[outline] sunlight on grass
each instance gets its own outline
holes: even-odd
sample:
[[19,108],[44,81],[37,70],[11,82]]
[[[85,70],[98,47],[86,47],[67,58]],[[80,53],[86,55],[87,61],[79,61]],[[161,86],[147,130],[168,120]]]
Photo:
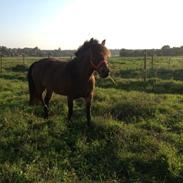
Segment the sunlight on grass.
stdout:
[[[92,123],[91,127],[87,127],[84,101],[79,99],[74,104],[74,114],[71,122],[67,122],[67,102],[66,97],[54,94],[50,104],[50,117],[47,119],[43,119],[43,111],[42,106],[28,106],[28,90],[26,78],[26,68],[13,66],[16,70],[3,71],[0,76],[0,182],[66,182],[89,182],[94,183],[102,182],[106,183],[129,182],[151,182],[160,183],[164,182],[179,183],[183,182],[183,98],[182,94],[183,84],[179,67],[174,68],[174,75],[173,80],[169,78],[172,72],[171,70],[159,70],[158,77],[154,76],[144,83],[140,77],[141,59],[130,59],[112,58],[110,63],[113,71],[111,74],[117,84],[115,85],[108,79],[103,80],[98,78],[96,85],[95,94],[92,105]],[[166,65],[164,58],[161,59],[164,65]]]

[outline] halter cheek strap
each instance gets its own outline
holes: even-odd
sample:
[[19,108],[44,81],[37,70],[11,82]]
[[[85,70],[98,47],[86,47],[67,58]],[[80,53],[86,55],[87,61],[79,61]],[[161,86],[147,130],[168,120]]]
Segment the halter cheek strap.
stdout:
[[107,61],[105,60],[100,61],[96,66],[91,60],[90,62],[94,70],[98,70],[102,65],[107,65]]

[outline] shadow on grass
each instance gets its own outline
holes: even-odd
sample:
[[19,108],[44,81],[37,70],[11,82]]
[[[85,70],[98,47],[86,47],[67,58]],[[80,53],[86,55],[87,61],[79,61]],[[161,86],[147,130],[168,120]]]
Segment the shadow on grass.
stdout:
[[[25,164],[31,165],[34,161],[34,166],[39,164],[41,169],[46,170],[50,170],[54,167],[67,171],[73,170],[76,177],[80,180],[86,177],[93,181],[106,181],[115,179],[127,182],[134,182],[138,180],[145,182],[154,177],[158,180],[164,180],[165,176],[167,181],[176,183],[181,182],[178,177],[175,177],[169,170],[168,159],[159,157],[155,159],[146,159],[140,158],[134,154],[132,157],[125,156],[120,158],[119,153],[123,150],[123,146],[131,146],[126,142],[133,140],[127,139],[131,136],[125,136],[125,129],[121,128],[117,125],[110,125],[93,123],[92,128],[86,127],[85,119],[79,118],[71,123],[64,121],[60,123],[50,120],[44,121],[35,125],[33,121],[27,125],[27,129],[21,130],[17,128],[11,129],[7,129],[3,136],[7,138],[0,143],[0,161],[2,166],[7,161],[11,163],[19,163],[20,159]],[[129,156],[132,152],[126,152]],[[132,131],[127,133],[134,133]]]
[[12,67],[7,67],[4,69],[8,72],[12,72],[10,71],[17,72],[27,72],[29,67],[27,65],[17,64],[16,66]]
[[[159,68],[159,69],[152,70],[154,69],[148,69],[147,72],[147,78],[154,77],[158,78],[159,79],[166,80],[175,79],[173,80],[178,80],[182,81],[183,79],[183,69],[179,69],[173,70],[175,69],[169,69]],[[132,79],[143,78],[144,72],[143,74],[143,69],[129,69],[127,70],[120,70],[119,72],[115,73],[114,72],[114,77],[115,76],[128,79]]]
[[23,82],[27,81],[26,74],[27,73],[21,73],[15,72],[7,73],[9,72],[6,73],[2,72],[4,73],[0,73],[0,78],[7,80],[16,80],[23,81]]
[[25,183],[30,183],[30,182],[24,175],[20,175],[20,173],[18,172],[19,171],[12,168],[12,170],[10,166],[9,169],[3,168],[5,167],[0,167],[0,173],[2,173],[2,176],[0,178],[0,182],[5,183],[10,182]]
[[27,81],[26,74],[27,76],[28,66],[24,65],[17,65],[13,67],[8,67],[4,69],[6,70],[1,73],[0,74],[0,78],[2,78],[8,80],[14,80]]

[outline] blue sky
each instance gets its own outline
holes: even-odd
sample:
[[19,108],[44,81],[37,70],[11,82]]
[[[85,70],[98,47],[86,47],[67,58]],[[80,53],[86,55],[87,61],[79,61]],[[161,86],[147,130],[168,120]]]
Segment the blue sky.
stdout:
[[[62,11],[62,8],[64,8],[65,4],[69,2],[68,0],[0,0],[0,5],[1,9],[0,14],[0,22],[1,26],[0,35],[0,45],[4,45],[10,47],[18,47],[33,46],[39,44],[39,38],[41,34],[45,32],[42,29],[47,23],[48,27],[55,15],[55,12]],[[41,30],[42,32],[39,31]]]
[[183,45],[183,25],[182,23],[183,13],[182,9],[183,5],[183,0],[100,0],[0,0],[0,26],[0,44],[9,47],[33,47],[37,46],[42,49],[56,49],[60,47],[63,49],[77,49],[84,41],[93,37],[101,40],[106,39],[108,48],[159,48],[167,44],[171,46],[179,46]]

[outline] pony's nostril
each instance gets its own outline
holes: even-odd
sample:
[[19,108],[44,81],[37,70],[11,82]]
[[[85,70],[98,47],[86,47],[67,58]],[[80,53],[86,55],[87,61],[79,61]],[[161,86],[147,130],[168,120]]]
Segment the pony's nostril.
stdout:
[[102,76],[103,74],[104,76],[108,74],[109,73],[105,70],[103,70],[102,72]]
[[104,73],[108,75],[110,71],[109,70],[109,69],[105,70]]
[[109,74],[109,70],[103,69],[102,69],[100,73],[99,73],[102,78],[104,78],[108,76]]

